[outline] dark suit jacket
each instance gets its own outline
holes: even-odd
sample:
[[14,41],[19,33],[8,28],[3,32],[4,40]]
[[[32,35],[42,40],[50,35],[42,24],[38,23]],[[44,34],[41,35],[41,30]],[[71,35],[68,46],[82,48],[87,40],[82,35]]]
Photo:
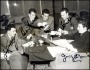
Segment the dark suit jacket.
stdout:
[[[71,18],[69,18],[69,22],[68,23],[64,23],[66,22],[61,18],[59,20],[59,28],[64,29],[62,30],[66,30],[70,33],[68,34],[73,34],[77,32],[77,28],[78,22],[77,18],[73,17]],[[72,26],[73,28],[74,29],[71,28]]]
[[[20,28],[19,29],[18,31],[17,29],[17,34],[18,32],[20,39],[21,37],[25,39],[29,34],[34,34],[34,32],[35,34],[34,29],[38,27],[34,26],[33,27],[33,23],[36,21],[37,17],[32,21],[30,20],[29,16],[26,16],[22,22],[22,24]],[[27,30],[24,28],[28,27],[30,29]]]
[[[1,52],[6,52],[7,49],[10,51],[13,52],[13,51],[21,51],[22,50],[23,51],[22,47],[21,46],[20,41],[18,45],[18,41],[20,40],[18,38],[15,38],[15,40],[12,41],[12,40],[9,39],[8,35],[6,34],[1,37],[1,46],[3,46],[1,47]],[[18,39],[17,41],[16,39]],[[15,43],[15,41],[17,42]],[[12,42],[12,43],[11,42]],[[16,45],[17,44],[17,45]]]
[[79,35],[75,37],[75,41],[74,41],[71,43],[74,47],[78,49],[79,52],[89,52],[89,47],[90,49],[89,44],[90,44],[89,37],[89,32],[86,32],[81,35]]
[[61,38],[68,39],[73,39],[74,36],[72,36],[76,33],[77,33],[78,20],[76,17],[69,17],[68,20],[69,20],[68,23],[64,23],[66,22],[61,18],[59,20],[59,29],[60,27],[63,31],[64,30],[68,31],[69,34],[65,35],[63,34],[62,33]]
[[[11,44],[10,45],[11,41],[8,36],[7,34],[6,34],[2,36],[1,39],[1,52],[7,53],[5,52],[10,53],[11,53],[11,56],[9,58],[9,65],[6,60],[1,60],[1,66],[2,64],[1,68],[3,69],[7,68],[5,69],[9,69],[9,67],[10,65],[10,69],[26,69],[27,67],[27,57],[25,56],[23,56],[19,53],[22,53],[20,52],[24,50],[22,49],[21,45],[23,42],[19,40],[16,40],[20,38],[15,38],[15,41],[17,41],[17,45],[15,48],[16,43],[15,42]],[[8,48],[8,52],[7,50]],[[17,49],[16,50],[16,48],[17,48]]]

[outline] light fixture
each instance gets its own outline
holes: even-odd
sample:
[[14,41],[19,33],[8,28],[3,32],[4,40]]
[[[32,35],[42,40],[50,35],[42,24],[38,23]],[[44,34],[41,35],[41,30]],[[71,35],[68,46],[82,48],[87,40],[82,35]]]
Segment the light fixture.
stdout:
[[12,4],[15,6],[18,6],[18,4],[16,3]]

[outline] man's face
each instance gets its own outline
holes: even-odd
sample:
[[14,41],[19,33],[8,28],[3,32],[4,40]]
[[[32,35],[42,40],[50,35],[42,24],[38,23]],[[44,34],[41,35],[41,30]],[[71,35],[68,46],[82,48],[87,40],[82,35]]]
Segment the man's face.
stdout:
[[42,15],[44,21],[48,20],[49,16],[49,14],[45,13]]
[[16,29],[15,28],[11,28],[11,30],[9,30],[9,34],[12,38],[13,37],[16,35]]
[[30,19],[33,20],[35,19],[36,15],[36,13],[32,12],[29,14]]
[[68,17],[68,13],[65,12],[67,11],[62,11],[60,14],[63,19],[66,20]]
[[77,29],[79,33],[83,33],[86,28],[85,26],[84,28],[82,24],[78,24],[78,25]]

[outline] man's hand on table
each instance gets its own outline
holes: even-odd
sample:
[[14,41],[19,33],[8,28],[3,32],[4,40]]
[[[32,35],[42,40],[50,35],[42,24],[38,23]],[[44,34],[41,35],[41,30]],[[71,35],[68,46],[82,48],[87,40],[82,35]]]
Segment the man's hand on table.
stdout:
[[32,34],[30,34],[27,36],[27,40],[29,40],[32,36]]
[[56,35],[61,36],[61,33],[58,31],[52,31],[51,30],[50,35]]
[[22,45],[24,48],[28,47],[30,47],[28,46],[33,47],[34,44],[36,44],[32,41],[30,41]]
[[67,30],[63,30],[62,33],[65,35],[69,34]]

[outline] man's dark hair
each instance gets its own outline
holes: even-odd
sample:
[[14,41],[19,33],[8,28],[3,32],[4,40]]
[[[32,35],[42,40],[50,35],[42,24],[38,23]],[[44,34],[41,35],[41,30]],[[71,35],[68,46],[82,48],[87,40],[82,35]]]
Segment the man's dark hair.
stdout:
[[80,19],[78,23],[78,24],[82,24],[84,26],[82,27],[87,27],[87,30],[89,28],[89,24],[87,23],[88,22],[82,19]]
[[64,11],[66,11],[66,13],[69,13],[69,10],[66,8],[62,8],[60,12],[60,13]]
[[42,12],[43,15],[45,13],[48,14],[50,13],[48,9],[44,9]]
[[11,28],[15,28],[15,24],[8,24],[5,28],[6,31],[11,30]]
[[37,13],[37,12],[34,8],[30,8],[32,9],[29,9],[29,14],[32,12]]
[[8,17],[7,16],[3,14],[0,18],[0,19],[2,22],[8,19]]

